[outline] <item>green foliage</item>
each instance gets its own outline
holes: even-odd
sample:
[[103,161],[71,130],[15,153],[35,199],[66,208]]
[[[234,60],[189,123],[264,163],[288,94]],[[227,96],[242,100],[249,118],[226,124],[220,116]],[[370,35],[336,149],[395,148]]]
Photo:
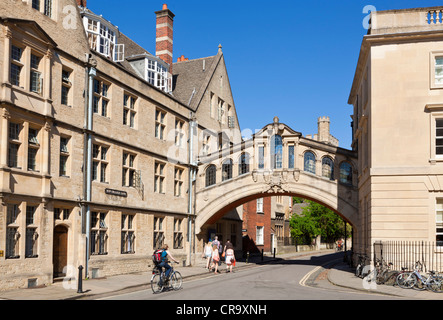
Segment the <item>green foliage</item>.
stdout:
[[[341,238],[344,238],[345,233],[344,230],[344,222],[341,217],[331,210],[315,202],[298,198],[296,203],[308,203],[308,206],[304,208],[301,215],[294,214],[290,219],[291,236],[296,239],[298,244],[311,244],[316,237],[320,235],[323,242],[332,243]],[[350,235],[349,230],[346,235]]]

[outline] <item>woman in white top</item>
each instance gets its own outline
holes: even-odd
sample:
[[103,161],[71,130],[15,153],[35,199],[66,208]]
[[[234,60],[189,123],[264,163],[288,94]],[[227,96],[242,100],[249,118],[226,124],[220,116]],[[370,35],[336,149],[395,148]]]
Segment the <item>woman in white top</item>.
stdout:
[[204,251],[204,255],[207,260],[206,267],[204,268],[209,269],[212,255],[212,242],[208,242],[205,246]]

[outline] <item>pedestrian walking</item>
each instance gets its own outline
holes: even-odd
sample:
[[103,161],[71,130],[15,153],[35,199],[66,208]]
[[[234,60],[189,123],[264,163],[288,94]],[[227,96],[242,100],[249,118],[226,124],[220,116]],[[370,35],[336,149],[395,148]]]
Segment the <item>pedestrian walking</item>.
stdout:
[[212,242],[208,242],[205,246],[204,251],[204,257],[206,258],[207,262],[206,261],[206,266],[205,268],[209,270],[211,260],[212,256]]
[[212,244],[217,246],[217,250],[219,251],[219,256],[218,265],[221,265],[221,260],[220,258],[222,254],[222,245],[220,241],[218,240],[218,236],[215,236],[213,241]]
[[217,246],[217,250],[220,246],[220,241],[218,240],[218,236],[215,236],[213,242],[212,240],[212,245],[216,245]]
[[218,270],[218,266],[220,259],[219,250],[218,252],[218,247],[215,245],[213,245],[212,256],[212,264],[210,270],[211,271],[214,267],[215,269],[214,273],[217,274]]
[[222,264],[222,262],[224,259],[223,245],[221,241],[220,240],[220,244],[218,248],[220,260],[219,258],[219,266],[223,265]]
[[235,259],[234,248],[232,244],[228,241],[225,247],[225,260],[227,267],[226,272],[231,272],[232,274],[232,269],[235,264]]
[[227,249],[228,244],[229,245],[232,245],[233,246],[229,239],[228,239],[225,244],[223,251],[223,253],[225,253]]

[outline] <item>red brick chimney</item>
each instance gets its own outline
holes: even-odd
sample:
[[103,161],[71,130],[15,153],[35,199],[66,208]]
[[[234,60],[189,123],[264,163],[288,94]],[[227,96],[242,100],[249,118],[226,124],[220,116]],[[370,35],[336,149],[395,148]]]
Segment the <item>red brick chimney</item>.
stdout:
[[169,72],[172,74],[173,54],[173,20],[175,16],[172,12],[168,9],[167,4],[163,4],[162,10],[155,12],[157,18],[156,23],[156,55],[164,61],[169,64],[170,68]]
[[75,0],[77,1],[77,5],[82,7],[86,7],[87,1],[88,0]]

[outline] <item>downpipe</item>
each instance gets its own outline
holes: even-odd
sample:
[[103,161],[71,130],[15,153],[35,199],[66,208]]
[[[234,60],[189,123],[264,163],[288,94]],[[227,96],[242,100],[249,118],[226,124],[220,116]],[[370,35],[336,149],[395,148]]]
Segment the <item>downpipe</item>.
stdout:
[[93,110],[92,106],[93,102],[93,85],[94,79],[96,75],[96,69],[92,67],[89,70],[88,102],[87,117],[87,123],[86,128],[87,132],[86,171],[86,217],[85,222],[86,226],[85,261],[85,277],[88,278],[89,276],[90,242],[90,232],[91,209],[90,204],[92,197],[91,185],[92,183],[92,140],[93,118]]

